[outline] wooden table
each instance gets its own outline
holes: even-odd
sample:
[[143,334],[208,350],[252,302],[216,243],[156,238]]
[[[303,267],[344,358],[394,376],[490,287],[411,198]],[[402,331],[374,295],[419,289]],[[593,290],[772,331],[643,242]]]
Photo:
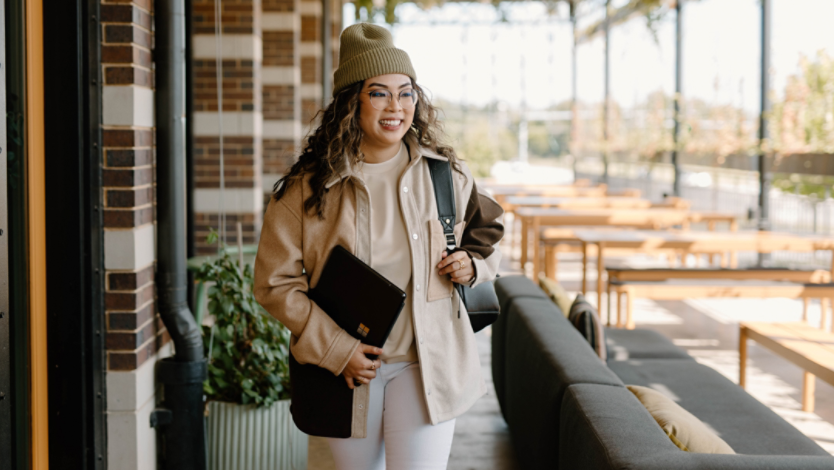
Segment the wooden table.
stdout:
[[602,312],[602,297],[605,251],[612,248],[630,249],[636,252],[656,253],[662,250],[690,254],[715,254],[722,256],[722,267],[726,267],[724,254],[729,254],[729,267],[737,269],[737,251],[752,251],[760,253],[769,253],[777,251],[804,252],[822,250],[834,250],[834,243],[830,240],[776,232],[720,232],[664,231],[625,231],[575,230],[572,236],[582,244],[583,261],[582,293],[587,294],[587,269],[590,255],[589,246],[596,246],[597,256],[597,280],[598,308]]
[[739,346],[739,384],[743,389],[746,385],[747,339],[751,339],[775,353],[804,369],[804,375],[802,395],[802,410],[808,412],[814,412],[814,398],[815,376],[834,386],[834,334],[813,327],[803,322],[779,323],[747,322],[740,325]]
[[539,239],[542,227],[549,226],[613,226],[657,229],[671,227],[677,225],[687,228],[689,221],[689,212],[672,209],[594,209],[580,210],[524,207],[516,210],[515,214],[522,222],[521,245],[521,261],[522,267],[527,263],[530,230],[532,229],[535,241],[533,249],[534,277],[540,272],[540,246]]
[[694,211],[690,213],[690,222],[693,223],[706,222],[709,231],[714,231],[715,229],[716,223],[725,223],[729,224],[729,230],[734,232],[738,230],[738,220],[739,216],[735,214],[722,212],[698,211]]
[[572,198],[587,197],[607,197],[607,187],[603,186],[591,187],[561,186],[509,186],[505,187],[499,186],[488,186],[487,189],[499,204],[506,209],[505,205],[506,201],[509,197],[568,197]]
[[574,209],[647,209],[653,206],[651,201],[639,198],[619,197],[586,197],[580,198],[558,197],[532,196],[514,196],[506,198],[506,207],[509,212],[513,212],[518,208],[527,207]]
[[[824,306],[834,295],[834,284],[806,284],[783,281],[715,279],[711,280],[693,279],[670,279],[665,281],[653,282],[634,282],[622,283],[615,281],[611,283],[612,290],[619,295],[624,293],[627,297],[625,317],[621,307],[622,302],[618,302],[618,326],[622,327],[624,322],[627,329],[635,328],[632,311],[634,298],[643,297],[658,300],[681,300],[693,298],[770,298],[821,299]],[[823,306],[823,313],[828,310]]]

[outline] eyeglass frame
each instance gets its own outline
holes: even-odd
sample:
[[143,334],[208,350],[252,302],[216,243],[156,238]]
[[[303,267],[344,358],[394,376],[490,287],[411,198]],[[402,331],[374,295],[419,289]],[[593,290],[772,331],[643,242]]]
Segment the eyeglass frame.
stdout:
[[[394,94],[388,90],[384,89],[372,89],[374,90],[362,91],[358,94],[368,94],[370,103],[374,109],[383,110],[384,108],[380,109],[373,105],[373,101],[371,97],[370,98],[370,93],[379,92],[383,92],[388,93],[389,97],[387,102],[386,107],[391,104]],[[413,102],[412,107],[416,107],[417,103],[419,100],[419,95],[414,87],[408,89],[402,90],[396,95],[398,96],[397,100],[400,105],[403,109],[411,109],[404,106],[401,101],[402,97],[402,93],[411,90],[414,94]]]

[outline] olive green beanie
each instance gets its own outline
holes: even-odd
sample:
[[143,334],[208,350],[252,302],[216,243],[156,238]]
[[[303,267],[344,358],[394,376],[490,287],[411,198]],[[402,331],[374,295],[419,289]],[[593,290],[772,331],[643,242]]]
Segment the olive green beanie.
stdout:
[[389,31],[382,27],[366,23],[359,23],[346,28],[342,33],[340,39],[340,49],[339,66],[334,74],[334,81],[333,96],[346,87],[354,83],[379,75],[398,73],[407,75],[416,81],[416,74],[406,52],[394,47],[393,39]]

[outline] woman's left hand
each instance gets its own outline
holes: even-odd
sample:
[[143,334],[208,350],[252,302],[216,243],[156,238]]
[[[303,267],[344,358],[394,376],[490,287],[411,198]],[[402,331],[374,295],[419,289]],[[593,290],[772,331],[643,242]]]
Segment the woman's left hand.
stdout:
[[450,274],[452,281],[461,284],[469,284],[474,277],[475,273],[472,261],[466,251],[460,250],[453,252],[450,256],[445,250],[442,254],[442,259],[438,266],[440,276]]

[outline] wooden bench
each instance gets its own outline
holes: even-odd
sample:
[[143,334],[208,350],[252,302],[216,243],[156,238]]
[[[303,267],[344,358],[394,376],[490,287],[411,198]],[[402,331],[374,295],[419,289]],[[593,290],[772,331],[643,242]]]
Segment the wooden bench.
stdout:
[[[802,270],[779,268],[719,269],[700,268],[692,269],[657,268],[634,268],[622,265],[605,265],[608,281],[607,286],[608,312],[612,312],[611,280],[616,280],[622,283],[637,282],[656,282],[671,279],[701,279],[710,280],[715,279],[785,281],[806,284],[819,284],[831,282],[831,274],[824,270]],[[804,298],[803,320],[807,321],[809,302],[809,298]],[[609,324],[612,315],[608,313]]]
[[[626,281],[614,280],[609,283],[618,299],[617,312],[617,326],[634,330],[633,309],[633,300],[636,296],[658,300],[683,300],[693,298],[770,298],[821,299],[824,314],[826,310],[827,300],[834,298],[834,284],[806,284],[795,282],[762,280],[712,279],[681,279],[673,278],[663,281]],[[626,312],[623,318],[621,295],[626,294]]]
[[811,326],[804,322],[778,323],[746,322],[740,324],[739,349],[739,384],[743,389],[746,385],[747,339],[754,340],[764,347],[804,369],[802,393],[802,410],[808,412],[814,412],[814,402],[815,376],[834,386],[834,334]]

